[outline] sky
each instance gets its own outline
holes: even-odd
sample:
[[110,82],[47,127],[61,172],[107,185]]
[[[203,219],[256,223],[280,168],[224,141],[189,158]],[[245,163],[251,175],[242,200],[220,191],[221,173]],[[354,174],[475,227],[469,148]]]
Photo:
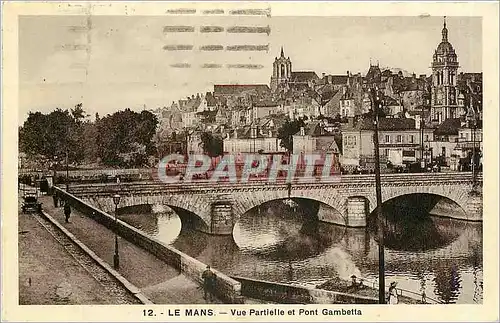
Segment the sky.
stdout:
[[[292,71],[311,70],[319,74],[344,74],[348,71],[366,73],[370,64],[378,62],[381,67],[401,68],[411,73],[430,75],[432,55],[442,37],[443,17],[247,17],[175,16],[20,16],[19,24],[19,123],[23,123],[30,111],[50,112],[56,108],[68,109],[81,102],[88,113],[93,116],[97,111],[101,116],[128,108],[138,111],[166,106],[170,106],[172,102],[194,94],[212,91],[214,84],[269,84],[274,58],[279,55],[281,46],[292,62]],[[482,21],[480,17],[447,17],[448,39],[455,48],[462,72],[482,72]],[[269,51],[213,51],[199,50],[203,45],[269,45]],[[233,26],[269,26],[270,33],[228,33],[227,28]],[[200,33],[200,26],[224,26],[224,33]],[[164,26],[194,26],[194,32],[173,32]],[[168,50],[177,45],[191,45],[193,50]],[[221,68],[203,68],[203,64],[220,64]],[[244,64],[236,69],[235,64]]]

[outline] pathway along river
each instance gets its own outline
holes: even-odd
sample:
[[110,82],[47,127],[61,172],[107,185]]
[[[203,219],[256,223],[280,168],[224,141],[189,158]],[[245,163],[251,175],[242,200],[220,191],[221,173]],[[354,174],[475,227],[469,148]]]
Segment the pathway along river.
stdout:
[[[236,224],[232,236],[213,236],[189,229],[181,229],[181,219],[167,207],[153,206],[151,212],[121,214],[121,219],[152,236],[166,243],[227,274],[279,282],[315,286],[337,276],[347,279],[353,274],[375,281],[378,274],[378,244],[376,240],[376,230],[371,223],[367,228],[356,229],[323,223],[316,220],[314,215],[307,214],[311,207],[282,201],[272,201],[246,213]],[[383,206],[386,217],[386,282],[397,281],[398,287],[420,293],[425,291],[426,295],[446,303],[482,303],[483,290],[482,223],[468,222],[433,216],[421,211],[415,212],[396,204]],[[320,212],[335,212],[325,205],[320,205]]]

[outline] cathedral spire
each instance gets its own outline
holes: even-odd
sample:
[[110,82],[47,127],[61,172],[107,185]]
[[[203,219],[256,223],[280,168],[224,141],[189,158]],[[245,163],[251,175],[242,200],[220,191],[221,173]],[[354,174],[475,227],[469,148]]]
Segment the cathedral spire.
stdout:
[[281,57],[284,57],[284,53],[283,46],[281,46]]
[[448,31],[446,27],[446,16],[444,16],[444,23],[442,31],[442,41],[444,42],[448,42]]

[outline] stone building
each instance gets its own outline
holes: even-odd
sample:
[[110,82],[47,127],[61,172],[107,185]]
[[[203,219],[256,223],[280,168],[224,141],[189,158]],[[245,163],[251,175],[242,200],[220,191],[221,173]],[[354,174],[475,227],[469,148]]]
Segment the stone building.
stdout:
[[445,19],[442,31],[442,40],[435,51],[432,62],[432,80],[431,103],[432,108],[431,117],[434,123],[440,124],[445,120],[449,118],[458,118],[464,113],[458,104],[457,72],[459,65],[457,55],[452,45],[448,40],[448,32]]
[[[421,150],[422,142],[421,129],[416,128],[415,119],[399,118],[381,118],[379,121],[379,149],[381,161],[381,165],[385,164],[389,162],[393,165],[401,165],[418,161],[422,154]],[[374,140],[373,142],[374,129],[373,120],[369,118],[349,118],[349,124],[342,126],[342,149],[341,164],[346,169],[352,169],[359,165],[369,168],[374,168]],[[432,141],[433,129],[423,129],[424,135]]]

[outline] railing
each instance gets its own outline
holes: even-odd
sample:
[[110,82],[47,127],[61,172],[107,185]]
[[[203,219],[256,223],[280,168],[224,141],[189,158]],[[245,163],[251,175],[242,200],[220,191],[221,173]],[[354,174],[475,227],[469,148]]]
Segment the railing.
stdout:
[[[171,192],[180,191],[199,191],[212,190],[216,188],[220,190],[240,188],[246,189],[251,188],[260,188],[264,185],[267,187],[281,187],[290,185],[290,189],[294,189],[303,185],[311,186],[356,184],[371,185],[375,184],[374,175],[342,175],[329,181],[319,182],[311,178],[311,181],[286,183],[283,179],[275,182],[270,182],[265,179],[261,179],[251,180],[245,183],[215,182],[207,180],[195,180],[191,182],[165,183],[157,181],[118,183],[70,184],[69,189],[76,194],[86,194],[101,193],[118,191],[132,193],[138,191],[146,192],[151,191],[167,191]],[[466,173],[451,173],[443,174],[435,173],[433,174],[392,174],[382,176],[382,185],[401,182],[406,184],[410,183],[447,182],[461,182],[467,184],[472,182],[472,174]],[[482,174],[478,174],[477,179],[478,183],[482,181]]]
[[[405,296],[412,299],[416,301],[420,301],[424,304],[442,304],[445,303],[441,301],[430,297],[427,297],[424,290],[421,294],[413,291],[401,288],[395,288],[396,292],[398,296]],[[374,281],[362,278],[363,283],[367,283],[366,282],[370,284],[372,288],[377,289],[378,289],[378,281]],[[385,287],[387,293],[389,286],[390,285],[386,285]],[[413,296],[407,296],[409,295],[407,294],[411,295]]]

